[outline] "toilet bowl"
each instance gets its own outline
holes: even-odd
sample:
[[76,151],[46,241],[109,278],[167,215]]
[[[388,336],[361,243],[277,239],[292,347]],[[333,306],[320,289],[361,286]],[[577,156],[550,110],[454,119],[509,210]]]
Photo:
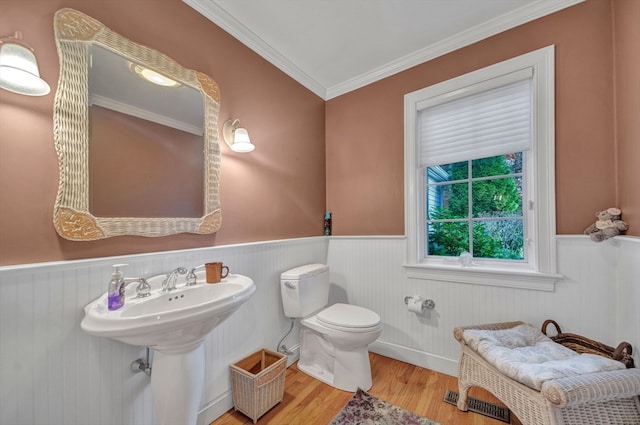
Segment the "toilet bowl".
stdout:
[[299,370],[338,389],[354,392],[358,387],[368,391],[372,385],[368,346],[379,337],[382,331],[381,317],[376,313],[360,306],[339,303],[326,307],[328,301],[329,275],[328,265],[312,264],[290,270],[281,274],[281,293],[286,317],[301,319],[300,340],[300,357],[298,363]]

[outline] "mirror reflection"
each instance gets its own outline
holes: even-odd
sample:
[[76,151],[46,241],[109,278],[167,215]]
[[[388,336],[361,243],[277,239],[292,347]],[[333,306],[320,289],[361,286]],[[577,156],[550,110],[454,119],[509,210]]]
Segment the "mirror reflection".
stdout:
[[[202,95],[195,88],[172,79],[96,44],[91,44],[89,63],[89,211],[97,217],[199,217],[203,215],[203,184],[204,168],[202,123],[204,118]],[[161,196],[151,188],[162,188]]]
[[110,50],[96,43],[91,43],[89,47],[89,101],[91,106],[96,105],[188,132],[200,136],[204,135],[202,126],[204,115],[202,95],[199,90],[189,85],[169,78],[146,65],[134,62],[119,53]]

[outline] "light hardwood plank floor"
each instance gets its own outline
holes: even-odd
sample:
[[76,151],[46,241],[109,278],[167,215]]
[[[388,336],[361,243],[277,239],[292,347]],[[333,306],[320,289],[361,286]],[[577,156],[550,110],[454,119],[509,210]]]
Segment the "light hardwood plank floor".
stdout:
[[[368,392],[377,397],[426,417],[443,425],[504,425],[504,422],[489,418],[476,413],[459,411],[456,407],[442,401],[447,390],[458,390],[456,378],[376,354],[370,352],[373,386]],[[284,399],[258,420],[257,424],[288,425],[327,425],[352,397],[353,393],[338,390],[313,378],[298,370],[296,363],[286,370]],[[252,424],[252,420],[241,413],[231,409],[210,425],[229,425]],[[502,405],[493,395],[479,388],[471,388],[470,396],[486,401]],[[512,413],[510,422],[515,425],[522,425]]]

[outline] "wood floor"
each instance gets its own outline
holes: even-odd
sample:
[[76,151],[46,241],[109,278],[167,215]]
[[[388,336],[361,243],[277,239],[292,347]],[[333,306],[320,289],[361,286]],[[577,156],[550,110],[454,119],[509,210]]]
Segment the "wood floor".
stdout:
[[[373,386],[368,392],[373,395],[444,425],[505,425],[503,422],[470,412],[461,412],[454,406],[442,401],[447,389],[458,390],[456,378],[376,354],[370,352]],[[277,405],[258,420],[257,424],[288,425],[327,425],[352,397],[353,393],[338,390],[315,379],[298,370],[296,363],[287,369],[285,380],[285,391],[283,401]],[[228,425],[253,424],[252,420],[242,414],[231,409],[210,425]],[[502,405],[490,393],[478,388],[473,388],[470,392],[470,396],[486,401]],[[511,424],[521,425],[512,413]]]

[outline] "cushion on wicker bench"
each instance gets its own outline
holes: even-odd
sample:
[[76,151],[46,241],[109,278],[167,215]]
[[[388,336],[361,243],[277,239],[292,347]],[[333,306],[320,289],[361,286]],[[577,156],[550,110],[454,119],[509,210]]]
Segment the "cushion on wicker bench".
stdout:
[[506,376],[539,391],[545,381],[597,372],[625,369],[625,365],[621,362],[600,356],[589,354],[579,354],[553,341],[537,329],[527,324],[522,324],[509,329],[497,330],[466,329],[462,335],[466,344]]

